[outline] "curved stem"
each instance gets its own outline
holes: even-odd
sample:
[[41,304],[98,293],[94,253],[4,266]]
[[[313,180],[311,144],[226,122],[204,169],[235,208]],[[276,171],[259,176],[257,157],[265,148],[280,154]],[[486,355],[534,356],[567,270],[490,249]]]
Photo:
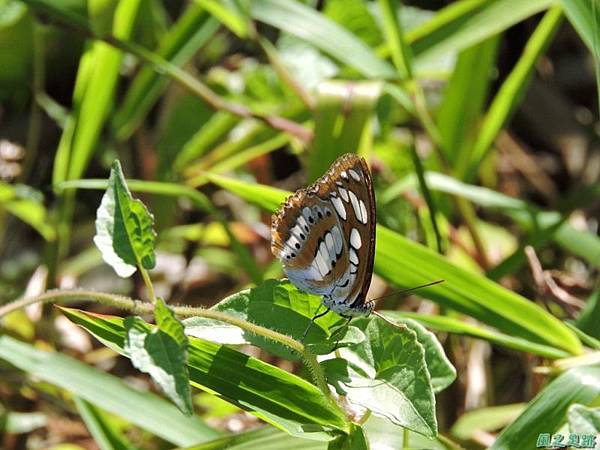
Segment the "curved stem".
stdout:
[[[221,312],[196,307],[182,306],[173,306],[172,308],[176,315],[186,317],[198,316],[223,322],[239,327],[249,332],[277,342],[290,348],[301,355],[312,376],[315,383],[327,398],[332,400],[324,373],[314,354],[307,350],[303,344],[286,335]],[[150,313],[154,311],[154,304],[149,303],[123,296],[80,289],[74,290],[52,290],[38,296],[20,299],[0,307],[0,318],[14,311],[36,303],[65,303],[77,301],[91,301],[126,310],[136,314]]]

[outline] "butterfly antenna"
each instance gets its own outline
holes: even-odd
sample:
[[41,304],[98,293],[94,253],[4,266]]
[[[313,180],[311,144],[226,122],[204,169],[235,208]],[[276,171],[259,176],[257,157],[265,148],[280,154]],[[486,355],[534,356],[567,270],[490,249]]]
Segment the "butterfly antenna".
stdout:
[[444,282],[446,281],[442,279],[432,282],[428,283],[407,289],[399,291],[394,292],[374,299],[369,300],[372,301],[376,301],[396,295],[401,294],[402,294],[414,291],[424,288],[436,285]]

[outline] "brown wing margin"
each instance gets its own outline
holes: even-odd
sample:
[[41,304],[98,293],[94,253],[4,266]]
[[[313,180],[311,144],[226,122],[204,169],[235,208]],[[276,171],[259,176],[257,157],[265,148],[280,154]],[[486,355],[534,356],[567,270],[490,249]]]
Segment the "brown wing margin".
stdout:
[[374,260],[376,239],[376,203],[370,170],[367,163],[364,158],[359,157],[361,168],[367,184],[367,189],[369,197],[369,203],[368,207],[369,217],[369,234],[370,236],[368,258],[365,277],[361,292],[358,298],[364,304],[367,300],[366,298],[371,282],[374,264]]

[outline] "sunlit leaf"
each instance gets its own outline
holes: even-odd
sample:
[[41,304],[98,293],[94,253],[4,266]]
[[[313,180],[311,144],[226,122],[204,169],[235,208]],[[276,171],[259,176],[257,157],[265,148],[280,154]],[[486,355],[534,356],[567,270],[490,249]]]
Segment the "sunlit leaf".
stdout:
[[127,277],[134,273],[137,266],[152,270],[155,264],[154,246],[155,234],[153,227],[153,218],[141,201],[132,198],[118,161],[114,161],[107,188],[97,212],[95,244],[101,252],[106,263],[112,266],[116,273],[122,277]]

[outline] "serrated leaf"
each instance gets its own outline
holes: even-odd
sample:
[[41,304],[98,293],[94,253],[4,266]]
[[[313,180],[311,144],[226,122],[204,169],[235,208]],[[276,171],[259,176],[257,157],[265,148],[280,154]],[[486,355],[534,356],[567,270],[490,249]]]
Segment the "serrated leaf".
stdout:
[[187,352],[188,342],[184,332],[184,327],[167,307],[160,297],[155,304],[155,316],[157,327],[153,328],[139,317],[130,317],[125,320],[127,335],[125,343],[125,350],[129,353],[132,363],[137,369],[150,375],[163,391],[176,405],[185,414],[191,415],[193,410],[187,365]]
[[125,278],[130,276],[135,272],[136,268],[141,266],[145,269],[152,269],[155,264],[154,245],[156,234],[153,229],[153,217],[141,201],[133,198],[127,186],[119,161],[115,160],[112,167],[107,189],[97,210],[96,231],[94,242],[102,254],[104,261],[112,267],[118,275]]
[[428,330],[422,325],[414,320],[406,318],[395,319],[403,323],[416,333],[418,342],[422,345],[425,351],[425,358],[428,371],[431,377],[431,383],[434,393],[438,393],[453,383],[457,375],[456,370],[447,357],[440,343],[434,334]]
[[[302,339],[305,330],[321,304],[321,297],[304,293],[287,281],[267,280],[258,287],[238,292],[218,303],[212,309],[288,335],[297,340]],[[220,343],[233,344],[242,344],[249,343],[262,348],[278,356],[290,359],[297,359],[300,357],[288,348],[270,340],[245,331],[237,327],[212,320],[198,317],[184,320],[186,334]],[[307,345],[315,344],[312,350],[319,353],[330,353],[335,345],[335,340],[340,339],[340,347],[365,339],[360,330],[349,330],[332,337],[333,341],[326,340],[335,331],[333,327],[342,319],[332,312],[315,321],[311,326],[305,340]]]
[[322,362],[330,383],[352,403],[369,409],[375,414],[393,423],[429,437],[434,437],[437,433],[437,423],[435,415],[435,400],[425,359],[425,351],[422,345],[418,342],[416,333],[408,328],[400,330],[391,327],[380,319],[374,318],[355,320],[354,324],[363,330],[367,338],[365,342],[357,346],[341,349],[342,357]]

